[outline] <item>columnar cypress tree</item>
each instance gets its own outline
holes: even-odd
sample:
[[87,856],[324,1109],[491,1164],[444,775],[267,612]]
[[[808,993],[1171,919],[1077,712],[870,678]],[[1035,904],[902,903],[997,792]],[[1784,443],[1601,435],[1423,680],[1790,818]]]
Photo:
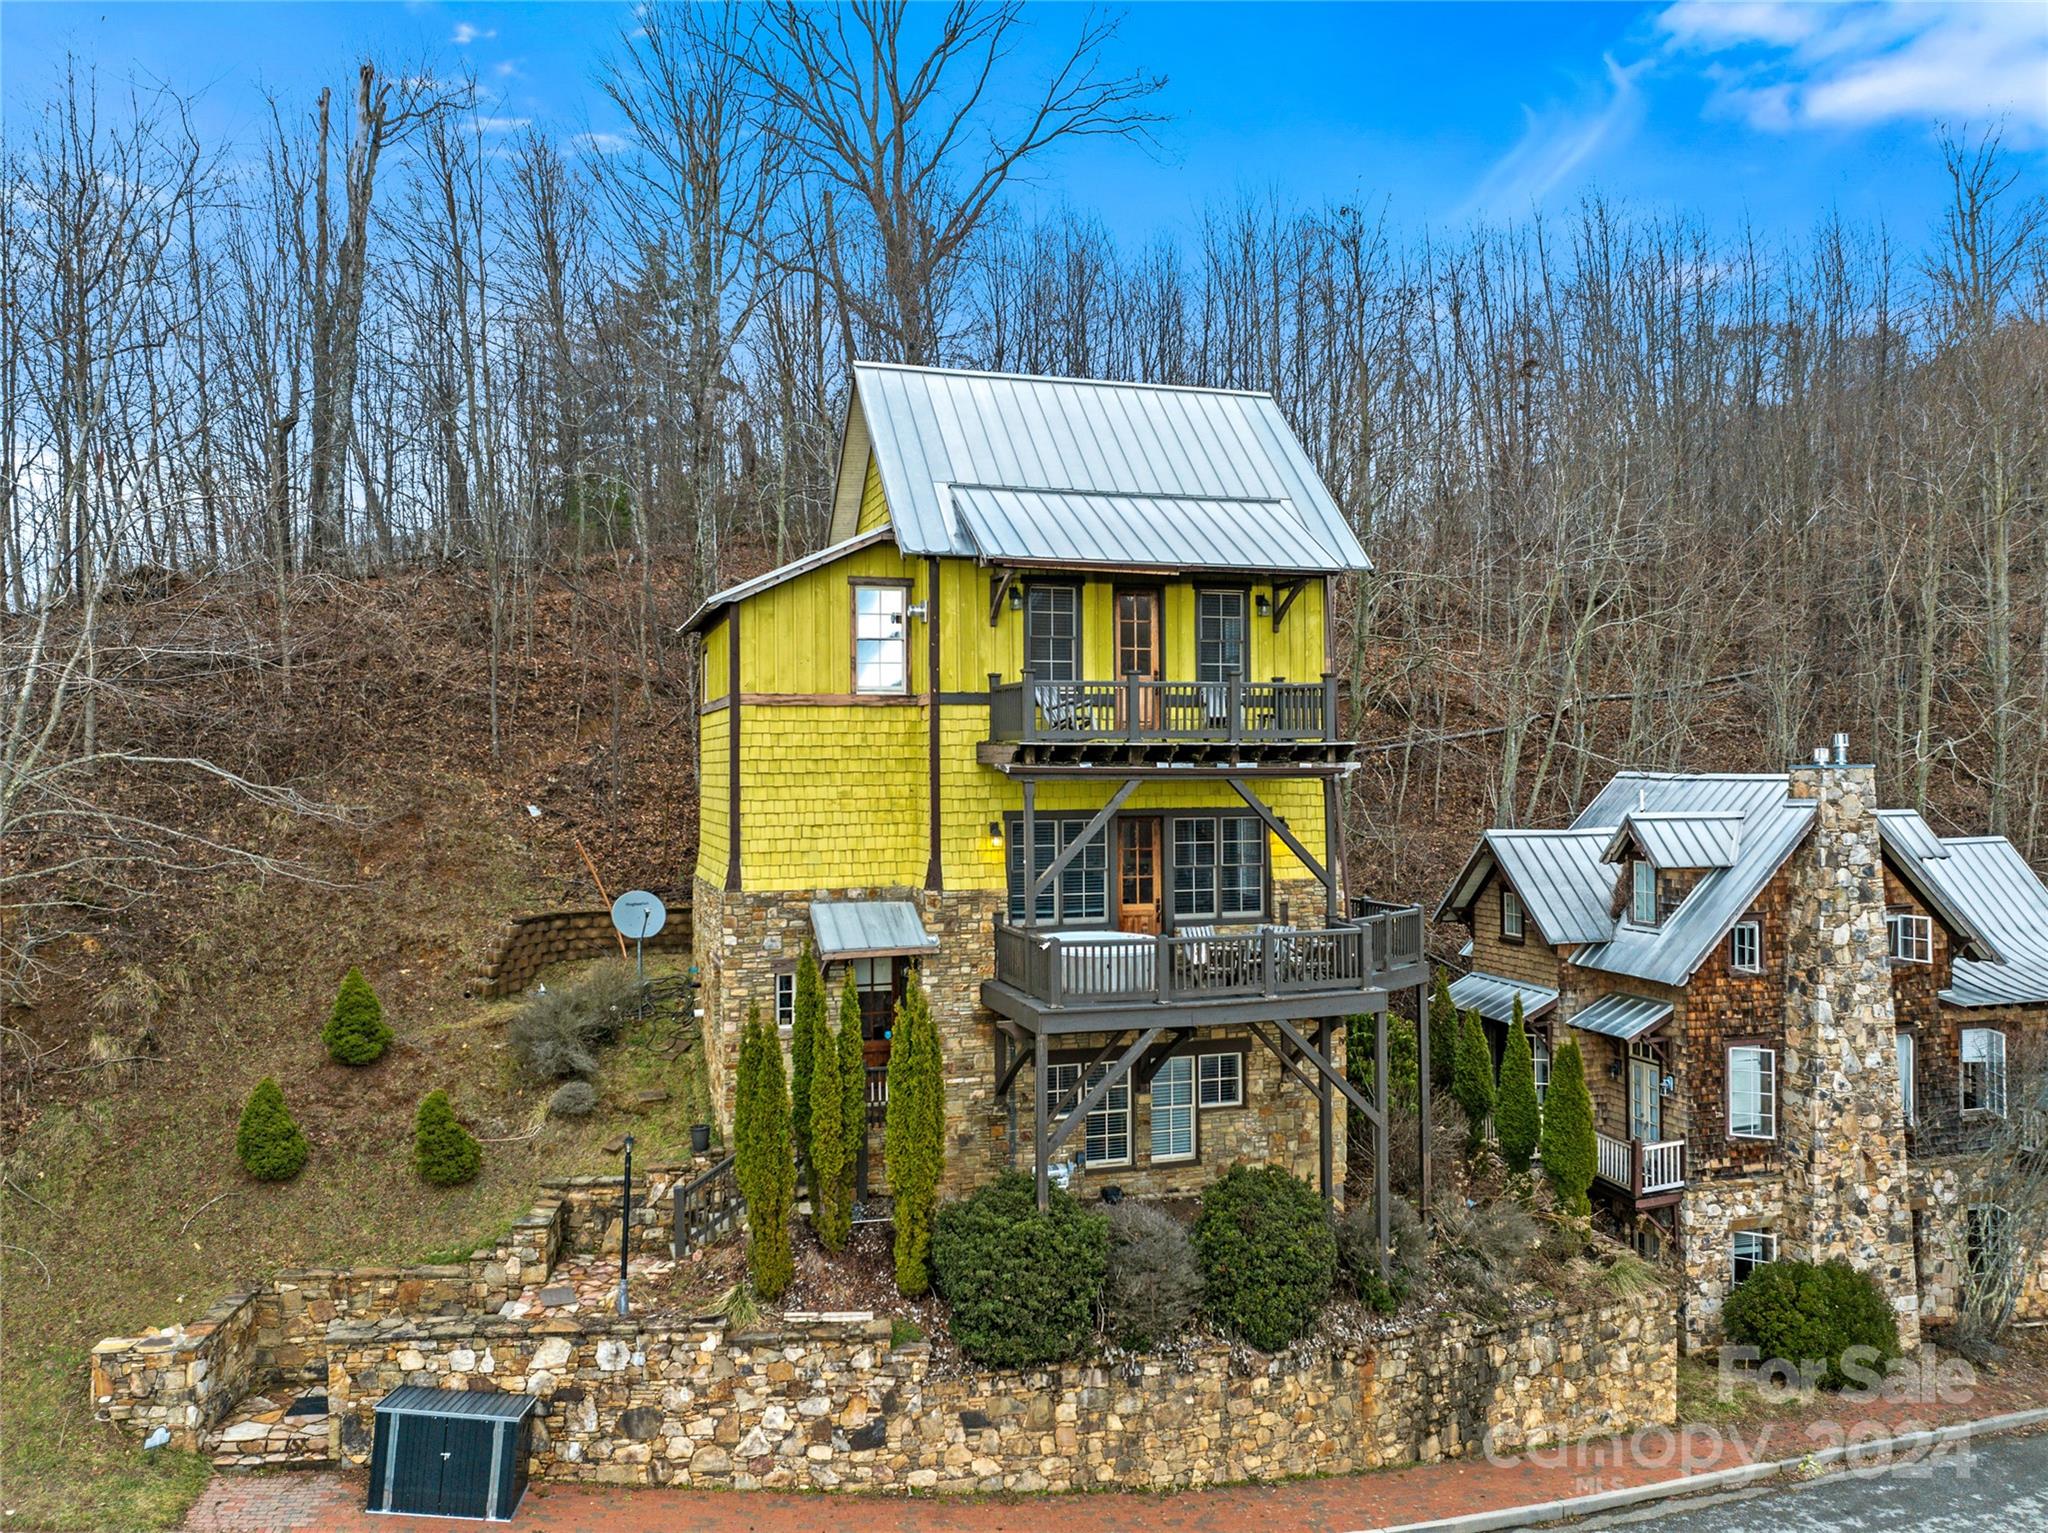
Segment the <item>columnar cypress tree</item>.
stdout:
[[841,1090],[844,1094],[842,1117],[848,1146],[835,1196],[850,1222],[861,1157],[865,1152],[868,1127],[866,1060],[858,995],[850,965],[840,1000],[840,1021],[836,1043],[839,1056]]
[[1495,1093],[1491,1051],[1478,1012],[1464,1012],[1458,1036],[1452,1091],[1467,1120],[1467,1152],[1476,1156],[1483,1147],[1485,1124],[1493,1113]]
[[352,967],[343,978],[329,1019],[322,1029],[322,1042],[331,1058],[346,1065],[359,1066],[373,1062],[383,1053],[393,1037],[392,1029],[383,1021],[381,1004],[359,969]]
[[905,1296],[917,1297],[929,1289],[929,1248],[937,1188],[943,1172],[944,1111],[942,1062],[936,1029],[922,985],[914,973],[896,1012],[889,1069],[889,1097],[885,1122],[885,1152],[894,1204],[896,1280]]
[[1568,1038],[1556,1047],[1542,1115],[1541,1142],[1543,1169],[1554,1190],[1559,1208],[1582,1217],[1591,1214],[1588,1192],[1598,1164],[1592,1104],[1585,1078],[1582,1054],[1576,1041]]
[[[850,1233],[850,1204],[842,1178],[842,1170],[854,1153],[854,1142],[848,1133],[846,1117],[847,1099],[842,1080],[843,1059],[835,1037],[824,1021],[822,986],[820,982],[809,1108],[809,1168],[813,1228],[822,1246],[830,1252],[842,1249]],[[802,1026],[802,982],[799,978],[798,1026]]]
[[748,1259],[755,1289],[762,1298],[772,1301],[782,1295],[793,1275],[789,1222],[795,1186],[790,1141],[790,1107],[780,1045],[772,1027],[762,1022],[757,1004],[752,1005],[741,1045],[735,1103],[735,1176],[747,1208],[749,1227]]
[[1437,970],[1429,1010],[1429,1043],[1431,1054],[1431,1085],[1436,1092],[1450,1090],[1453,1084],[1461,1017],[1449,996],[1447,974],[1441,967]]
[[[807,1161],[810,1154],[811,1096],[820,1036],[825,1030],[824,984],[811,948],[806,945],[796,972],[790,1056],[792,1119],[796,1155]],[[817,1190],[815,1176],[811,1183],[814,1209]]]
[[1535,1086],[1532,1048],[1525,1024],[1521,1002],[1517,995],[1500,1071],[1498,1096],[1495,1111],[1496,1132],[1501,1153],[1512,1173],[1528,1175],[1539,1140],[1541,1121]]

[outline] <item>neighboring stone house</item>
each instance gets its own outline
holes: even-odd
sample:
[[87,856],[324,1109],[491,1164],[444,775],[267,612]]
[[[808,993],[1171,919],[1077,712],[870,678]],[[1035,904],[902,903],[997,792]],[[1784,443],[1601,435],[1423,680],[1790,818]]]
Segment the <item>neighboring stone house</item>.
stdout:
[[874,1126],[882,1122],[894,1008],[915,965],[939,1023],[946,1070],[946,1190],[956,1193],[1010,1167],[1035,1170],[1040,1187],[1072,1173],[1154,1194],[1193,1191],[1233,1161],[1275,1162],[1340,1185],[1346,1101],[1367,1108],[1341,1072],[1343,1018],[1385,1011],[1390,991],[1423,985],[1420,911],[1340,898],[1335,785],[1349,754],[1337,725],[1327,622],[1335,582],[1370,565],[1270,396],[864,364],[855,367],[828,548],[714,595],[686,626],[701,641],[700,834],[692,910],[714,1102],[730,1118],[737,1041],[751,1007],[788,1026],[801,950],[817,950],[835,999],[848,972],[860,991]]
[[1454,1002],[1483,1015],[1497,1044],[1520,997],[1543,1081],[1562,1028],[1572,1027],[1583,1052],[1599,1131],[1596,1200],[1605,1218],[1681,1270],[1682,1338],[1692,1350],[1718,1342],[1720,1308],[1732,1285],[1762,1260],[1843,1256],[1881,1278],[1910,1335],[1921,1320],[1953,1317],[1960,1263],[1979,1258],[1997,1209],[1971,1207],[1955,1155],[1983,1125],[2025,1105],[2007,1102],[2007,1059],[2048,1040],[2048,890],[2004,837],[1941,838],[1913,811],[1880,809],[1874,769],[1848,763],[1841,739],[1833,750],[1776,775],[1619,773],[1567,829],[1487,831],[1436,913],[1469,924],[1471,971],[1451,985]]

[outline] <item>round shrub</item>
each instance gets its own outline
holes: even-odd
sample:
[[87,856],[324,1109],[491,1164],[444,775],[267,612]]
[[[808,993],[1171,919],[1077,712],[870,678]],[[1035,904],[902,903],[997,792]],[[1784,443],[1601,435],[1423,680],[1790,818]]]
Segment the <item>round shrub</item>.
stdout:
[[241,1115],[236,1138],[236,1153],[247,1173],[261,1181],[282,1181],[294,1178],[304,1166],[309,1154],[308,1141],[288,1110],[278,1084],[267,1076],[254,1088]]
[[454,1186],[471,1180],[481,1167],[481,1148],[477,1141],[457,1120],[445,1091],[436,1089],[422,1099],[416,1116],[414,1166],[421,1179],[438,1186]]
[[1205,1308],[1221,1326],[1261,1350],[1278,1351],[1308,1331],[1331,1292],[1336,1266],[1336,1244],[1330,1221],[1315,1190],[1282,1168],[1236,1166],[1205,1191],[1193,1239],[1203,1272]]
[[393,1038],[392,1030],[384,1021],[380,1002],[358,968],[352,967],[342,980],[329,1018],[322,1031],[322,1042],[330,1057],[337,1062],[352,1066],[367,1065],[380,1057]]
[[556,1089],[549,1098],[547,1109],[550,1116],[558,1118],[575,1118],[587,1116],[595,1110],[598,1100],[597,1092],[589,1082],[581,1080],[569,1080]]
[[1733,1290],[1723,1310],[1723,1323],[1731,1340],[1755,1349],[1763,1361],[1781,1360],[1824,1388],[1840,1388],[1853,1380],[1843,1365],[1851,1348],[1868,1349],[1861,1361],[1872,1365],[1900,1356],[1896,1313],[1874,1278],[1840,1260],[1818,1265],[1803,1261],[1781,1260],[1762,1265]]
[[1109,1207],[1106,1212],[1109,1241],[1101,1304],[1104,1332],[1125,1348],[1144,1351],[1183,1334],[1201,1307],[1202,1278],[1187,1229],[1180,1221],[1156,1205],[1127,1201]]
[[1088,1339],[1103,1282],[1108,1242],[1106,1221],[1060,1190],[1052,1190],[1047,1211],[1038,1211],[1031,1177],[1010,1172],[963,1200],[940,1206],[934,1221],[930,1260],[936,1286],[951,1307],[951,1335],[969,1357],[991,1366],[1030,1367],[1078,1356]]

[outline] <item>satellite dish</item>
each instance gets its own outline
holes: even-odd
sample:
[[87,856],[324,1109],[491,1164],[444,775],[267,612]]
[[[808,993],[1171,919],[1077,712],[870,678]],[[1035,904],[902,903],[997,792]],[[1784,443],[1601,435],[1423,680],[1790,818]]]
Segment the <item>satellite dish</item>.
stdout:
[[625,938],[643,940],[659,933],[665,925],[666,909],[662,901],[653,893],[641,890],[632,890],[622,894],[612,904],[610,914],[613,925]]

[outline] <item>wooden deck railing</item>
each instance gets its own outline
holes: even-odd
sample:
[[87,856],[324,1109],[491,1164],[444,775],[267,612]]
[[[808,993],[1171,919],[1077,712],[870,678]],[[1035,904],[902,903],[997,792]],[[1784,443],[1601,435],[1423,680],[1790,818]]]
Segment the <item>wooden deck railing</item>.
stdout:
[[1160,1005],[1332,992],[1365,994],[1383,974],[1420,961],[1420,911],[1414,907],[1391,907],[1386,911],[1327,928],[1303,929],[1268,926],[1238,934],[1135,934],[1021,928],[1000,922],[995,929],[995,979],[1051,1007],[1156,1003]]
[[1023,743],[1254,744],[1328,742],[1336,719],[1336,677],[1328,674],[1315,681],[1251,681],[1237,677],[1211,682],[1148,679],[1052,681],[1026,670],[1022,680],[1009,682],[990,676],[990,736],[995,741]]
[[1601,1180],[1627,1191],[1637,1198],[1681,1189],[1685,1183],[1685,1141],[1681,1139],[1647,1142],[1637,1139],[1619,1139],[1596,1131],[1597,1174]]

